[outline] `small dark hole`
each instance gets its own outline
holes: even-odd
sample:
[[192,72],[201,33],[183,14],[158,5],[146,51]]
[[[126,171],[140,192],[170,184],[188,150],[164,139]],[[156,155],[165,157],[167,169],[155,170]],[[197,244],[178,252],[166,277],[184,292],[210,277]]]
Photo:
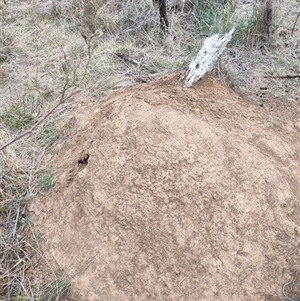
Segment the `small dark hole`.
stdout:
[[78,164],[81,165],[87,165],[88,164],[88,160],[90,156],[89,154],[85,154],[83,157],[78,160]]

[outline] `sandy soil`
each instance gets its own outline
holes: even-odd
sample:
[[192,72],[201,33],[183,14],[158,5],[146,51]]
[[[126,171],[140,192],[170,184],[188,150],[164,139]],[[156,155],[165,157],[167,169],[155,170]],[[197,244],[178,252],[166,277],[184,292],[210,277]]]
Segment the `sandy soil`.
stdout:
[[[254,105],[238,97],[212,77],[207,77],[190,89],[183,88],[179,73],[154,82],[143,84],[113,95],[104,102],[97,103],[81,102],[75,115],[76,122],[68,138],[48,156],[48,165],[55,173],[55,182],[50,195],[40,191],[29,207],[33,222],[42,234],[41,244],[45,257],[56,273],[66,277],[72,283],[72,290],[67,300],[93,301],[100,300],[282,300],[282,285],[292,279],[294,271],[300,269],[300,238],[294,230],[299,225],[300,179],[299,163],[300,153],[300,108],[295,105],[292,112],[269,100],[270,106]],[[291,299],[300,292],[295,285],[286,291]]]

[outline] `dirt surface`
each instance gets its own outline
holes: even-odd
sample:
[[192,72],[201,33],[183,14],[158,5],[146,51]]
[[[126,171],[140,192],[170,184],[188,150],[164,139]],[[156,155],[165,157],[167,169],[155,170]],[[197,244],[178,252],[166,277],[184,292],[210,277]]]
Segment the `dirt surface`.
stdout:
[[[50,194],[40,191],[30,206],[32,220],[42,234],[42,246],[46,260],[56,272],[66,277],[72,283],[72,291],[68,299],[86,301],[107,300],[282,300],[282,285],[290,280],[295,270],[300,269],[300,236],[296,234],[295,227],[299,226],[300,178],[299,164],[300,148],[300,136],[299,107],[293,107],[293,111],[283,109],[274,103],[270,107],[254,105],[238,97],[215,79],[208,77],[189,89],[183,88],[177,74],[114,94],[105,102],[93,103],[81,102],[75,115],[76,121],[69,138],[55,148],[48,158],[48,167],[55,173],[55,182]],[[297,292],[287,292],[293,298]]]

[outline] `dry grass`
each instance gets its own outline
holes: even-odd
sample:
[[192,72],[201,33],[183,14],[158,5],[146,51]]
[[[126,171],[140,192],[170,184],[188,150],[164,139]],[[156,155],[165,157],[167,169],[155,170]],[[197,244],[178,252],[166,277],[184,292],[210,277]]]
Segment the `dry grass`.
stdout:
[[[226,81],[232,85],[234,89],[238,89],[243,96],[246,96],[255,103],[261,103],[260,96],[260,87],[266,88],[266,92],[269,98],[285,101],[288,99],[299,102],[299,86],[297,80],[288,78],[284,79],[277,78],[277,76],[291,75],[299,73],[300,67],[300,62],[298,57],[299,51],[299,36],[300,24],[296,24],[294,36],[291,33],[299,8],[297,1],[283,1],[273,0],[273,15],[269,38],[258,29],[262,27],[262,23],[256,23],[259,16],[265,16],[265,1],[258,0],[254,2],[255,6],[247,5],[238,9],[238,15],[242,18],[248,18],[249,22],[247,27],[244,28],[245,38],[245,45],[243,45],[230,49],[223,58],[222,64],[225,71],[220,77],[228,75]],[[264,9],[259,13],[256,11],[259,7]]]
[[274,29],[272,25],[275,14],[273,0],[263,0],[255,3],[253,9],[253,13],[252,18],[249,25],[247,39],[247,43],[252,47],[258,44],[260,45],[265,44],[269,45],[271,41]]
[[[252,60],[245,60],[245,54],[257,58],[253,53],[258,49],[246,49],[243,45],[244,40],[253,41],[263,29],[251,13],[245,20],[253,23],[241,23],[235,10],[238,5],[237,1],[229,0],[224,7],[221,1],[216,1],[216,10],[205,10],[206,1],[196,1],[194,10],[169,13],[170,33],[166,36],[161,35],[157,8],[153,6],[151,0],[131,1],[70,0],[56,1],[27,1],[11,0],[0,4],[0,146],[27,129],[60,100],[64,91],[70,93],[74,87],[80,90],[82,96],[97,101],[115,89],[120,88],[161,76],[167,73],[186,68],[192,58],[198,51],[206,35],[227,31],[232,25],[237,25],[236,44],[224,56],[225,65],[219,74],[238,89],[243,83],[244,78],[251,79],[248,73],[251,68]],[[76,104],[76,97],[61,102],[61,109],[48,117],[40,127],[28,137],[11,145],[0,153],[0,300],[61,300],[69,290],[69,285],[51,270],[51,284],[44,286],[38,285],[26,273],[32,265],[32,257],[37,256],[43,261],[39,248],[39,235],[31,231],[30,216],[26,216],[28,203],[42,183],[50,191],[52,178],[44,162],[44,156],[65,134],[68,123],[67,112]],[[265,61],[275,67],[273,58],[270,56],[254,62],[260,69],[266,66]],[[134,64],[121,58],[117,53],[128,56],[138,63]],[[241,70],[241,63],[245,66],[245,71]]]

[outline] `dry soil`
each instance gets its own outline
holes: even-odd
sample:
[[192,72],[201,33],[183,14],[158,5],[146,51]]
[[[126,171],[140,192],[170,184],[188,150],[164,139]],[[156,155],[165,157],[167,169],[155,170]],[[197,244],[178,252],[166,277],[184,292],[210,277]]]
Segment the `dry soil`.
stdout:
[[[40,191],[30,205],[31,217],[36,227],[42,234],[41,245],[45,259],[55,272],[67,278],[73,286],[67,300],[93,301],[98,300],[220,300],[224,301],[257,300],[283,300],[282,285],[290,281],[300,266],[300,237],[295,230],[300,224],[300,173],[299,169],[300,141],[299,105],[293,105],[293,112],[285,110],[270,99],[267,106],[254,105],[240,98],[209,75],[190,89],[184,88],[178,73],[159,80],[134,87],[111,95],[106,101],[94,103],[84,101],[80,103],[74,116],[74,126],[68,137],[55,148],[47,158],[48,166],[54,173],[54,184],[50,193]],[[291,298],[299,297],[299,286],[297,280],[292,287],[286,286],[286,293]]]

